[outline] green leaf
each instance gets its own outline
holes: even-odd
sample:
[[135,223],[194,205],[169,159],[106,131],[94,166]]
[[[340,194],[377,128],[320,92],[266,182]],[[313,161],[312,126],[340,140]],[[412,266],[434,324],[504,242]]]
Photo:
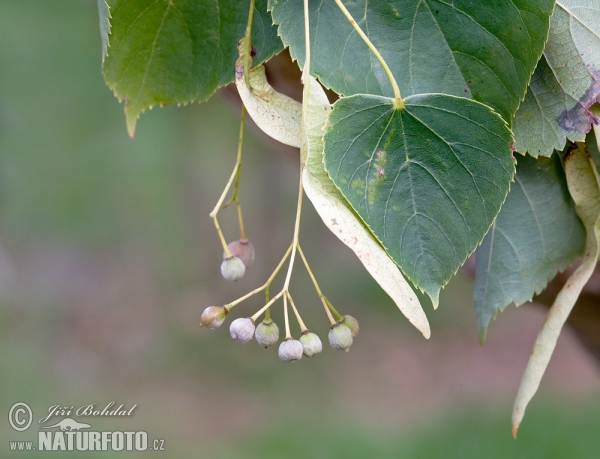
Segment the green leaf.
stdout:
[[98,0],[99,22],[101,36],[102,46],[102,56],[103,62],[107,53],[108,43],[108,36],[110,32],[110,13],[108,5],[105,0]]
[[548,41],[544,50],[544,56],[540,61],[533,77],[525,99],[514,119],[515,147],[519,152],[547,156],[551,155],[554,149],[563,150],[566,140],[583,142],[591,124],[596,119],[589,111],[591,106],[600,96],[600,3],[596,0],[559,0],[556,5],[552,18]]
[[585,230],[576,212],[574,203],[568,191],[565,175],[560,158],[558,153],[551,158],[541,158],[537,160],[529,156],[519,157],[515,181],[498,216],[477,252],[474,296],[480,340],[484,341],[490,321],[499,312],[512,303],[519,305],[530,300],[534,295],[541,292],[555,275],[569,266],[582,254],[585,243]]
[[439,291],[481,241],[495,218],[507,194],[514,172],[514,165],[509,144],[512,138],[506,123],[488,107],[472,100],[439,94],[407,97],[403,110],[393,109],[393,99],[377,96],[358,95],[340,99],[334,106],[329,118],[330,125],[325,133],[325,166],[336,185],[379,240],[393,259],[416,286],[429,294],[437,307]]
[[568,187],[576,206],[576,210],[582,221],[586,231],[585,251],[580,265],[570,277],[557,296],[554,303],[550,309],[546,320],[537,338],[531,355],[523,375],[512,413],[512,431],[515,438],[527,406],[537,390],[554,350],[562,328],[566,321],[582,290],[594,271],[599,257],[600,233],[600,187],[598,174],[593,161],[587,152],[584,144],[579,143],[568,150],[565,160],[565,169]]
[[[237,44],[244,34],[248,17],[249,3],[232,0],[172,0],[168,1],[146,0],[131,1],[113,0],[109,2],[112,18],[108,52],[103,65],[103,71],[106,82],[120,101],[124,101],[128,130],[132,136],[137,119],[144,110],[154,105],[182,104],[209,99],[216,89],[233,81],[237,56]],[[266,7],[266,0],[257,0],[253,18],[252,37],[257,53],[254,63],[259,64],[281,50],[282,45]]]
[[[370,2],[358,0],[345,5],[389,65],[404,96],[423,93],[441,93],[472,98],[492,106],[508,121],[512,120],[542,51],[548,33],[549,19],[554,2],[550,0],[503,0],[479,2],[468,0],[457,0],[450,2],[430,0],[400,0],[388,2]],[[310,1],[311,73],[336,92],[346,96],[361,93],[392,96],[392,89],[381,66],[333,1]],[[269,5],[283,41],[302,68],[304,61],[304,32],[302,18],[302,2],[294,0],[269,0]]]
[[310,88],[307,100],[307,113],[306,134],[301,150],[304,168],[302,178],[304,190],[327,227],[346,245],[356,254],[367,270],[383,289],[393,300],[400,310],[413,325],[428,339],[431,333],[429,324],[418,298],[396,265],[391,259],[371,232],[356,214],[324,169],[323,158],[323,131],[330,109],[329,101],[320,85],[314,78],[309,76]]

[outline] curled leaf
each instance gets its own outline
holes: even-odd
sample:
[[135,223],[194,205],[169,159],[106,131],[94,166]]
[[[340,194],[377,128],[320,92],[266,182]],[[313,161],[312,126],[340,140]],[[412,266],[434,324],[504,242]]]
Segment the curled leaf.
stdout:
[[430,338],[430,327],[426,316],[416,295],[396,265],[354,211],[324,169],[323,158],[323,131],[330,108],[328,100],[322,88],[314,78],[310,77],[310,86],[307,101],[307,116],[305,134],[301,152],[304,169],[302,179],[305,192],[326,225],[342,242],[352,249],[370,274],[393,300],[404,315],[426,338]]
[[559,334],[584,286],[594,270],[599,254],[600,226],[600,189],[598,175],[593,162],[587,152],[584,144],[578,144],[568,154],[565,161],[565,169],[569,190],[575,202],[577,212],[585,227],[587,235],[585,252],[581,264],[568,280],[557,296],[550,310],[545,323],[537,338],[533,351],[523,375],[513,409],[512,420],[512,431],[515,438],[527,405],[537,390],[557,342]]
[[300,138],[302,111],[302,105],[298,102],[283,94],[276,92],[268,82],[262,65],[249,70],[245,75],[244,59],[249,59],[244,52],[244,39],[242,39],[238,47],[240,54],[236,64],[236,71],[235,82],[240,96],[248,112],[259,128],[275,140],[294,147],[300,147]]

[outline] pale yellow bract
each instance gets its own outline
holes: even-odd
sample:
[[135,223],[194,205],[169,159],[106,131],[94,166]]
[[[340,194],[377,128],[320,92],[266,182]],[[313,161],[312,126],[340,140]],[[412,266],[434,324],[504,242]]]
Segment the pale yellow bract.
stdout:
[[394,301],[400,310],[407,318],[426,338],[430,337],[430,327],[426,316],[416,295],[396,265],[348,203],[324,169],[323,158],[323,128],[327,120],[327,116],[331,109],[329,102],[321,86],[313,77],[309,77],[310,84],[306,109],[307,119],[302,122],[302,105],[288,97],[275,91],[267,81],[263,67],[259,66],[250,71],[248,77],[244,78],[242,66],[237,66],[236,85],[246,109],[259,128],[273,138],[285,144],[301,148],[301,166],[303,170],[302,182],[306,193],[327,227],[345,244],[353,250],[368,271],[384,290]]
[[562,328],[583,288],[593,273],[599,256],[600,226],[600,180],[594,164],[583,143],[577,143],[577,147],[570,151],[565,161],[565,169],[569,191],[576,205],[576,210],[584,225],[587,233],[585,251],[581,264],[571,276],[556,298],[550,310],[545,323],[537,338],[533,351],[523,375],[513,409],[512,420],[513,435],[516,439],[517,431],[529,402],[535,394],[552,355]]
[[268,82],[266,78],[264,67],[262,65],[249,70],[249,75],[245,79],[242,72],[236,73],[236,85],[241,98],[249,114],[261,130],[274,139],[287,145],[300,148],[300,135],[302,112],[302,107],[300,103],[283,94],[276,92]]

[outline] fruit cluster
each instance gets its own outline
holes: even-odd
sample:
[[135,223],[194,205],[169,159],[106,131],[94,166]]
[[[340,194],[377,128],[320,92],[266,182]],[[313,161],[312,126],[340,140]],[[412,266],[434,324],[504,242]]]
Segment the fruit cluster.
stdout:
[[[256,326],[255,321],[252,317],[234,319],[230,326],[230,335],[235,342],[247,343],[255,337],[258,344],[265,348],[275,345],[279,340],[279,329],[276,323],[270,318],[266,318]],[[322,351],[322,343],[318,335],[303,327],[300,338],[297,340],[287,336],[279,345],[278,354],[282,361],[295,361],[300,359],[304,356],[311,357]],[[335,322],[331,327],[328,334],[329,343],[333,349],[348,351],[359,331],[358,321],[350,315],[345,315],[340,322]],[[224,322],[229,310],[226,306],[211,306],[205,309],[201,317],[201,327],[214,328],[220,327]]]
[[[235,319],[230,326],[231,337],[236,341],[246,343],[256,336],[256,341],[266,349],[279,341],[279,328],[271,318],[269,309],[280,297],[284,302],[285,337],[279,346],[278,354],[282,361],[297,361],[303,356],[311,357],[321,352],[323,347],[320,338],[306,327],[295,305],[289,290],[290,282],[296,254],[302,259],[331,324],[328,336],[329,343],[335,349],[348,351],[360,328],[356,319],[349,315],[341,316],[322,293],[300,246],[299,239],[299,228],[303,194],[302,167],[300,173],[298,203],[292,243],[280,262],[271,275],[263,285],[240,298],[223,306],[210,306],[202,313],[200,327],[217,328],[223,324],[226,316],[233,307],[257,293],[265,291],[266,304],[251,317]],[[221,274],[227,281],[239,281],[254,262],[255,254],[254,247],[245,236],[240,199],[238,194],[240,179],[240,172],[245,113],[245,108],[242,108],[237,158],[235,166],[222,194],[210,215],[223,247],[223,260],[221,266]],[[232,203],[236,203],[238,218],[240,239],[227,244],[218,222],[218,212]],[[269,288],[272,282],[288,258],[291,258],[282,290],[269,300]],[[290,332],[288,312],[288,301],[291,306],[301,329],[300,339],[293,339]],[[233,196],[225,204],[225,199],[233,185]],[[262,322],[256,326],[256,321],[264,313],[265,317]]]

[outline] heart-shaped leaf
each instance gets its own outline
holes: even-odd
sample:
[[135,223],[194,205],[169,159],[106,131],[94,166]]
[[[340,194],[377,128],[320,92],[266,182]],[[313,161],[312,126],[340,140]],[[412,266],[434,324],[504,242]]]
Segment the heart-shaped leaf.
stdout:
[[537,67],[524,101],[519,108],[514,121],[515,147],[519,152],[547,156],[551,155],[554,150],[562,150],[567,140],[583,142],[592,122],[596,119],[588,109],[600,98],[600,2],[593,0],[558,0],[556,5],[544,54]]
[[582,254],[585,244],[585,230],[576,212],[574,203],[569,193],[560,157],[557,153],[551,158],[541,158],[537,160],[529,156],[519,156],[515,181],[500,212],[477,252],[474,297],[480,340],[484,341],[489,323],[496,314],[512,303],[519,305],[530,300],[537,293],[541,292],[556,274],[572,264]]
[[[108,52],[103,63],[103,73],[106,81],[120,101],[125,101],[125,110],[129,134],[133,135],[137,119],[144,110],[154,105],[182,104],[209,99],[216,89],[234,81],[234,66],[238,55],[237,44],[244,34],[248,19],[249,3],[232,0],[173,0],[167,1],[145,0],[128,1],[124,0],[109,0],[111,23]],[[282,45],[266,7],[266,0],[256,0],[252,29],[252,40],[257,53],[254,63],[259,64],[281,50]]]
[[416,286],[429,294],[437,307],[439,291],[483,239],[506,197],[515,170],[509,143],[513,138],[505,122],[487,106],[468,99],[436,94],[407,97],[404,109],[395,109],[392,99],[378,96],[358,95],[341,99],[334,105],[325,134],[325,166],[336,185],[375,235],[389,254]]
[[353,251],[376,281],[393,300],[404,315],[427,339],[431,336],[430,327],[426,316],[416,295],[398,268],[346,200],[324,169],[323,158],[323,131],[330,109],[329,101],[320,85],[313,77],[309,77],[310,88],[306,102],[307,106],[306,134],[301,151],[304,169],[302,179],[306,194],[327,227],[345,244]]
[[[472,98],[492,106],[510,122],[526,91],[527,85],[544,47],[554,0],[505,0],[489,1],[455,0],[451,2],[432,0],[399,0],[387,2],[372,2],[358,0],[344,4],[389,65],[404,96],[426,93],[442,93]],[[336,92],[346,96],[361,93],[392,96],[392,89],[381,66],[333,1],[310,1],[311,73]],[[269,5],[283,41],[302,68],[304,62],[304,28],[302,20],[303,3],[295,0],[269,0]]]

